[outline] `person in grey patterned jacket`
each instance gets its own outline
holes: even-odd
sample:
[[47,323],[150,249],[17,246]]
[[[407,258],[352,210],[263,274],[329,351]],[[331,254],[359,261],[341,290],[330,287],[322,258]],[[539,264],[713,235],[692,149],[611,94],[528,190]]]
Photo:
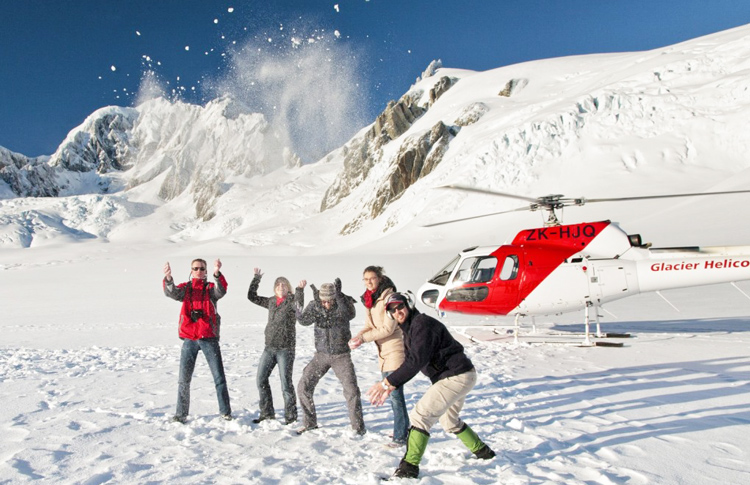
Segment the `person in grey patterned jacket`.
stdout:
[[294,295],[288,278],[278,277],[274,283],[274,297],[259,296],[257,292],[262,275],[260,268],[254,268],[254,276],[248,291],[248,299],[255,304],[268,309],[268,320],[264,331],[265,345],[258,367],[257,382],[260,412],[259,417],[253,420],[254,424],[275,417],[275,413],[269,379],[274,367],[278,364],[285,407],[285,424],[291,424],[297,420],[297,412],[296,397],[292,378],[296,343],[296,309],[304,306],[304,295],[303,290],[307,282],[302,279]]
[[299,434],[318,427],[317,418],[313,396],[315,388],[322,377],[331,369],[342,384],[352,428],[358,436],[366,433],[362,412],[361,396],[348,342],[351,338],[350,322],[356,315],[353,298],[342,293],[340,279],[336,278],[334,284],[324,283],[318,292],[312,284],[314,299],[298,316],[299,323],[304,326],[314,325],[315,353],[311,362],[305,367],[298,385],[298,391],[304,426],[298,430]]

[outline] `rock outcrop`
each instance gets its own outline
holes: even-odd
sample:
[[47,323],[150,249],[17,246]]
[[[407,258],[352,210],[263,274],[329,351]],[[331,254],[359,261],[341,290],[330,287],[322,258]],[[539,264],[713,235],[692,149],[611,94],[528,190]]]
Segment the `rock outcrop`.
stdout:
[[0,183],[0,198],[25,197],[39,197],[56,196],[59,190],[54,181],[55,170],[48,164],[49,156],[30,158],[0,147],[0,179],[8,186],[4,189]]
[[130,138],[134,125],[140,113],[134,108],[108,107],[96,111],[77,129],[72,131],[54,154],[50,158],[49,164],[54,167],[75,172],[89,172],[93,171],[99,174],[125,170],[131,166],[134,161],[132,144]]
[[431,173],[440,162],[450,142],[457,135],[457,130],[442,123],[438,122],[431,130],[420,136],[411,137],[404,141],[394,161],[390,174],[381,186],[377,193],[369,212],[371,219],[379,216],[389,204],[400,197],[413,183]]
[[[420,90],[412,90],[397,101],[391,101],[365,134],[354,139],[344,147],[344,168],[325,193],[321,205],[321,212],[332,208],[354,193],[363,183],[368,182],[368,187],[375,186],[374,195],[369,197],[360,215],[342,228],[341,233],[346,234],[356,231],[365,220],[373,219],[382,214],[389,204],[396,200],[416,181],[432,172],[440,162],[450,142],[457,133],[459,128],[439,122],[428,131],[402,138],[417,120],[446,92],[458,81],[445,75],[437,80],[428,93],[429,100],[424,107],[418,104],[424,93]],[[388,156],[384,154],[386,146],[390,147],[391,142],[399,144],[395,155]],[[372,176],[375,167],[385,167]],[[370,180],[375,175],[380,180]]]

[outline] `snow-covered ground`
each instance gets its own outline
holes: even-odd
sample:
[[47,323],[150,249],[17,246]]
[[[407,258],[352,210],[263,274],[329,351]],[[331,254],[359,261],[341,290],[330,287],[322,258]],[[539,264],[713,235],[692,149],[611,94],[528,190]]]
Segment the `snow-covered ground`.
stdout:
[[[231,243],[126,245],[92,243],[0,252],[0,286],[5,314],[0,323],[3,339],[0,348],[0,483],[50,482],[75,483],[377,483],[379,475],[392,472],[404,451],[385,448],[391,426],[389,408],[364,405],[368,433],[363,437],[352,437],[339,383],[329,372],[315,392],[321,428],[301,436],[280,421],[252,424],[259,403],[255,380],[266,313],[245,298],[254,265],[265,271],[260,294],[271,294],[273,277],[283,274],[294,281],[304,278],[318,284],[341,276],[345,293],[361,294],[361,269],[370,264],[381,264],[401,288],[415,288],[443,261],[437,256],[358,254],[303,257],[259,255]],[[476,461],[457,439],[435,428],[422,465],[421,483],[608,484],[747,483],[750,476],[747,453],[750,433],[750,301],[729,285],[664,292],[679,313],[656,295],[643,295],[609,305],[604,330],[632,332],[622,349],[541,343],[515,345],[510,337],[461,327],[469,321],[459,315],[443,319],[461,338],[481,377],[468,399],[462,416],[499,454],[490,462]],[[205,360],[200,357],[193,382],[191,416],[186,426],[168,421],[174,412],[180,343],[175,322],[179,305],[161,295],[162,264],[169,259],[178,281],[194,256],[222,259],[230,291],[219,307],[223,317],[222,345],[235,421],[219,420],[216,397]],[[378,379],[375,351],[371,344],[352,354],[363,391]],[[578,314],[537,321],[538,333],[580,331]],[[312,329],[299,327],[295,383],[313,352]],[[408,405],[412,406],[429,383],[419,376],[407,386]],[[271,379],[278,416],[282,414],[277,372]],[[471,342],[460,335],[477,335],[483,340]],[[355,318],[353,328],[359,328],[363,319]],[[483,324],[511,323],[487,319]],[[750,283],[738,286],[750,293]]]

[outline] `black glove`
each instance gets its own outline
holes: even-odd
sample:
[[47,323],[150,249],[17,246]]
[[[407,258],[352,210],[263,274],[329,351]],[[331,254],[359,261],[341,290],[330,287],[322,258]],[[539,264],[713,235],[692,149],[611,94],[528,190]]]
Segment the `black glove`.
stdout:
[[340,278],[336,278],[334,281],[334,285],[335,291],[337,294],[340,294],[342,289],[342,284]]
[[314,284],[310,284],[310,287],[313,293],[313,296],[314,300],[320,302],[319,293],[319,291]]

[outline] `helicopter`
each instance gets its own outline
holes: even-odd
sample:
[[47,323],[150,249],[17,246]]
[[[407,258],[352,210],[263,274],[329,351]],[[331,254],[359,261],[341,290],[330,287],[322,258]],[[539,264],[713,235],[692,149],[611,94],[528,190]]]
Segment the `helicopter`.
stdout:
[[596,337],[602,337],[598,308],[607,303],[642,293],[677,288],[750,280],[750,246],[685,247],[655,248],[644,242],[639,234],[629,234],[616,223],[608,220],[565,225],[558,219],[556,211],[569,206],[580,206],[589,203],[748,193],[750,190],[589,199],[583,198],[567,198],[559,194],[534,198],[462,185],[449,185],[440,188],[486,194],[524,200],[529,205],[515,209],[424,225],[429,227],[511,212],[544,210],[548,213],[543,227],[520,230],[510,244],[498,246],[470,247],[462,251],[418,289],[417,296],[419,301],[443,315],[447,312],[496,316],[515,316],[514,335],[517,343],[520,318],[584,310],[584,346],[608,345],[591,341],[591,310],[596,320]]

